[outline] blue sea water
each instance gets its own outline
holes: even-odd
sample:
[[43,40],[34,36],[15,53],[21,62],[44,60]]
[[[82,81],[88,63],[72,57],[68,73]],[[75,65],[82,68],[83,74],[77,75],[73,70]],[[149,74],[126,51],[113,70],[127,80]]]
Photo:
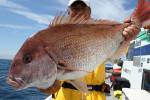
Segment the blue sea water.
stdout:
[[6,83],[6,77],[4,76],[7,76],[8,71],[11,61],[9,60],[4,60],[0,59],[0,100],[43,100],[48,96],[40,92],[36,89],[35,88],[31,88],[19,91],[16,91],[10,86]]

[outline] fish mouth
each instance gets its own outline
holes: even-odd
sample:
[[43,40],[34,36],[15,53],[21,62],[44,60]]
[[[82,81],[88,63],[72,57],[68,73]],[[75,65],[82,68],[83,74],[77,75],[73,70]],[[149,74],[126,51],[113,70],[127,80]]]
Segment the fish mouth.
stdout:
[[8,77],[6,82],[10,85],[17,90],[18,90],[24,87],[25,85],[23,79],[18,77],[19,78],[15,77],[14,78]]

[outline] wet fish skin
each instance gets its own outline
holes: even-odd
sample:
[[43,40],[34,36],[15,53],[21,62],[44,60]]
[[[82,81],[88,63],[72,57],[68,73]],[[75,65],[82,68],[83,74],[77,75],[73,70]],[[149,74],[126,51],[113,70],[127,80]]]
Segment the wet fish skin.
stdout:
[[[126,48],[129,41],[124,41],[124,37],[122,35],[124,28],[131,24],[114,22],[110,21],[92,21],[84,20],[83,18],[73,21],[74,19],[69,20],[64,16],[58,16],[48,28],[39,32],[30,38],[26,41],[18,52],[13,61],[9,73],[8,82],[11,85],[15,84],[19,84],[18,80],[12,80],[16,79],[24,80],[23,81],[20,87],[16,87],[19,89],[30,87],[47,88],[53,85],[56,80],[73,80],[82,77],[88,73],[91,72],[98,66],[107,59],[117,54],[118,56],[122,52],[123,48]],[[133,15],[132,21],[139,26],[143,25],[141,23],[145,21],[150,19],[149,15],[147,19],[143,19],[138,16],[139,12],[136,15],[136,10]],[[140,10],[143,16],[143,11],[145,12],[144,14],[148,16],[150,10],[146,5],[145,7],[146,10]],[[148,1],[148,6],[150,5]],[[144,1],[146,0],[139,0]],[[137,6],[140,7],[142,6]]]
[[[9,76],[12,76],[20,78],[25,77],[26,81],[23,83],[26,83],[19,88],[21,88],[35,86],[39,88],[46,88],[51,85],[53,84],[56,79],[58,80],[75,79],[83,76],[88,73],[92,71],[109,56],[108,56],[107,52],[110,52],[109,55],[113,54],[116,50],[117,48],[113,46],[121,45],[119,43],[121,42],[123,38],[120,32],[124,30],[122,29],[127,25],[121,24],[119,24],[115,26],[109,25],[102,25],[98,27],[96,27],[98,26],[93,24],[85,25],[84,24],[78,25],[71,24],[65,25],[52,27],[41,31],[32,37],[27,40],[17,54],[15,58],[12,63],[12,65],[16,65],[11,67],[9,74]],[[23,60],[26,54],[30,55],[32,57],[32,61],[26,64]],[[115,32],[112,36],[110,32]],[[100,32],[95,30],[101,30],[101,34]],[[116,28],[113,27],[118,27],[118,31]],[[60,61],[62,61],[62,64],[60,64]],[[106,35],[105,33],[110,33]],[[107,45],[107,48],[104,46]],[[85,34],[85,30],[87,31]],[[121,35],[117,35],[117,33],[119,34]],[[107,42],[106,40],[107,37]],[[113,38],[118,38],[116,39]],[[61,65],[63,64],[64,66]]]
[[[55,57],[57,61],[55,62],[59,62],[60,60],[64,61],[67,68],[63,68],[65,69],[69,69],[64,71],[76,70],[77,72],[78,73],[78,71],[81,71],[81,73],[85,72],[85,73],[93,71],[93,69],[103,62],[106,59],[112,55],[116,50],[119,46],[122,41],[123,41],[123,37],[121,33],[124,30],[122,29],[128,25],[129,24],[119,24],[119,23],[115,25],[109,25],[105,24],[101,25],[77,25],[78,26],[72,25],[67,25],[52,27],[49,29],[54,32],[46,33],[48,34],[45,38],[43,36],[41,41],[44,41],[46,45],[47,44],[52,44],[53,46],[49,49],[46,51],[56,51],[52,54],[58,57]],[[53,36],[54,40],[49,41],[49,37]],[[41,34],[37,34],[37,37],[41,37]],[[71,75],[67,75],[67,77],[72,77]],[[49,34],[54,33],[56,33],[53,35],[49,35]],[[66,76],[60,75],[61,76],[65,78],[66,78]],[[55,32],[55,31],[59,29],[59,32]],[[78,74],[78,76],[81,77],[82,75],[81,76]],[[107,53],[108,51],[109,53],[109,54]],[[75,75],[77,78],[76,74]],[[107,44],[107,48],[106,46]]]

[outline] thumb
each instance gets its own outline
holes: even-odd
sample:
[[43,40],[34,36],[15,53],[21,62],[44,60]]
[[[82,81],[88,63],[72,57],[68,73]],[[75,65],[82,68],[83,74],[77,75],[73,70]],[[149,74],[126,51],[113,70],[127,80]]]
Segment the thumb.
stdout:
[[131,23],[131,17],[127,17],[124,21],[124,23]]

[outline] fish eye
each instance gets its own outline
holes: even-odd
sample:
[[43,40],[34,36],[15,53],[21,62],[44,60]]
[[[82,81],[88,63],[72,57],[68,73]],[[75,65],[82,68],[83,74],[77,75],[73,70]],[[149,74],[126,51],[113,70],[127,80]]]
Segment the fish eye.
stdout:
[[30,63],[32,61],[32,57],[31,54],[25,54],[23,57],[23,62],[26,64]]

